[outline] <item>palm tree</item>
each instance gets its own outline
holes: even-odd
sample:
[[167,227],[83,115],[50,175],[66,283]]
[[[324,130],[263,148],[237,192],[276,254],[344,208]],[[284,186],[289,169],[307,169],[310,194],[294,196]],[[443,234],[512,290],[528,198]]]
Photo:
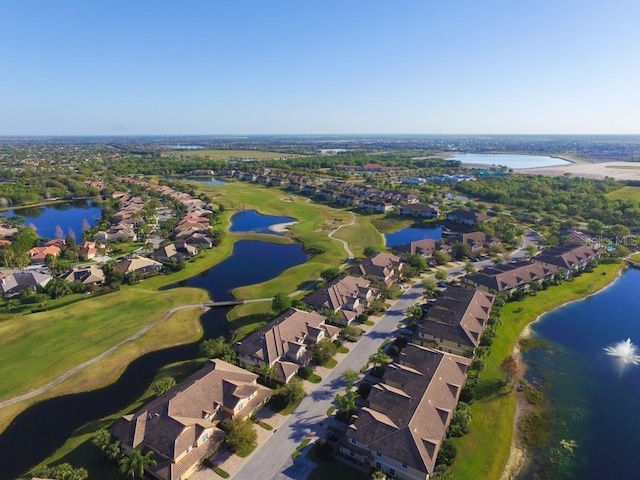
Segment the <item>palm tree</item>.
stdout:
[[104,451],[106,455],[109,460],[114,461],[120,456],[120,444],[117,440],[116,442],[112,443],[109,444]]
[[383,365],[383,364],[387,364],[391,362],[391,358],[387,355],[381,352],[376,352],[378,353],[372,354],[369,358],[369,363],[373,363],[375,367],[379,367]]
[[123,456],[120,461],[120,472],[130,479],[143,478],[145,468],[156,465],[158,463],[152,458],[153,452],[150,451],[143,455],[139,450],[133,450],[130,456]]
[[359,373],[356,371],[352,369],[347,369],[343,372],[342,377],[345,381],[347,385],[346,389],[347,393],[359,379]]
[[259,368],[259,370],[260,374],[264,377],[266,385],[271,385],[271,381],[275,371],[274,367],[268,364],[265,364]]

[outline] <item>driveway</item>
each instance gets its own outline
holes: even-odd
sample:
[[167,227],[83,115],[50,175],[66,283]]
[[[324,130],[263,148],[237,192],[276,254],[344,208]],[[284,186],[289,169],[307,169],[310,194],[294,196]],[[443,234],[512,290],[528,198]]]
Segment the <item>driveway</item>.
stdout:
[[240,480],[301,478],[301,471],[308,472],[309,468],[292,468],[291,456],[297,446],[306,438],[323,435],[327,420],[326,412],[332,404],[335,394],[344,392],[346,385],[341,376],[346,369],[360,370],[371,354],[375,353],[384,340],[393,336],[397,324],[405,315],[406,310],[419,300],[424,293],[422,282],[418,282],[406,291],[403,295],[370,329],[331,372],[323,380],[316,389],[305,397],[296,410],[262,447],[257,450],[237,472],[233,478]]

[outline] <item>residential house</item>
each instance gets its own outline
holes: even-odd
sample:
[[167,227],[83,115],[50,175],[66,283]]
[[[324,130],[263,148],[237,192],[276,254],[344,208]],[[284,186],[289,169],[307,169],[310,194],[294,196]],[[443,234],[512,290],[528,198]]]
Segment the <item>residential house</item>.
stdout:
[[120,443],[123,453],[130,454],[135,449],[154,452],[155,466],[147,468],[146,472],[155,478],[163,480],[184,480],[194,473],[201,461],[222,443],[223,434],[218,426],[219,422],[232,417],[244,418],[250,415],[270,397],[272,391],[256,383],[258,376],[243,369],[220,360],[211,360],[200,370],[163,395],[143,407],[134,414],[126,415],[116,422],[111,432]]
[[29,257],[31,261],[31,263],[35,265],[40,264],[44,264],[47,256],[48,255],[55,257],[59,256],[61,252],[61,248],[55,245],[51,245],[49,246],[40,246],[29,249],[26,253]]
[[440,215],[440,210],[436,207],[431,205],[416,203],[412,204],[408,204],[404,206],[400,209],[400,215],[409,215],[414,217],[432,219],[436,218]]
[[81,259],[89,260],[95,258],[97,255],[100,247],[96,242],[88,241],[83,241],[78,248],[78,254]]
[[142,257],[138,255],[133,255],[133,256],[122,261],[115,265],[114,269],[126,276],[134,273],[142,277],[157,273],[162,270],[162,265],[161,263],[148,258]]
[[590,246],[573,243],[570,243],[556,247],[549,248],[532,259],[546,266],[555,266],[560,268],[564,273],[565,277],[569,276],[573,273],[585,269],[590,262],[598,260],[600,256],[599,252]]
[[192,247],[199,248],[212,248],[215,240],[211,237],[203,233],[195,232],[189,236],[182,239],[182,242],[178,242]]
[[330,318],[332,322],[342,326],[349,325],[359,314],[363,313],[369,303],[379,297],[380,291],[371,287],[371,282],[363,278],[342,275],[308,296],[304,301],[315,309],[320,313]]
[[472,254],[479,254],[487,251],[490,247],[500,245],[501,241],[497,238],[480,231],[459,234],[454,236],[452,240],[460,243],[470,245]]
[[184,259],[192,257],[198,253],[198,248],[187,244],[183,242],[176,242],[164,246],[154,250],[153,255],[152,255],[156,260],[164,262],[170,262],[174,260]]
[[335,340],[341,328],[324,323],[327,318],[315,312],[307,312],[292,308],[278,317],[274,321],[234,345],[238,360],[241,366],[251,366],[259,368],[267,365],[274,368],[274,374],[273,378],[282,383],[287,383],[297,372],[300,366],[308,363],[310,346],[314,345],[324,338]]
[[94,265],[75,268],[64,276],[63,279],[69,282],[76,283],[80,283],[84,285],[99,285],[105,282],[105,275],[102,269]]
[[518,262],[500,265],[496,265],[483,269],[476,273],[463,277],[461,285],[466,288],[479,289],[484,291],[507,292],[511,292],[516,289],[521,290],[528,290],[531,283],[541,284],[544,280],[551,280],[559,268],[554,265],[547,265],[534,261],[520,261]]
[[430,259],[436,251],[451,252],[452,250],[451,246],[440,241],[430,238],[425,238],[425,239],[394,246],[393,250],[399,253],[404,257],[418,254]]
[[412,341],[420,345],[434,348],[451,353],[462,355],[468,350],[475,350],[486,327],[495,297],[494,295],[478,290],[471,290],[458,287],[448,287],[440,297],[430,305],[425,316],[421,319],[415,332]]
[[357,265],[352,268],[352,272],[361,275],[373,278],[382,282],[388,286],[399,280],[404,265],[399,257],[395,255],[381,252],[373,255],[365,259]]
[[476,226],[480,222],[487,221],[491,218],[488,215],[482,214],[474,211],[457,209],[447,213],[446,216],[446,220],[457,223],[469,226]]
[[17,272],[4,278],[0,279],[0,293],[5,297],[12,297],[18,295],[23,291],[29,289],[35,290],[39,287],[43,288],[51,281],[53,277],[47,273],[33,270],[28,270],[30,271]]
[[381,471],[391,477],[406,480],[428,480],[433,474],[438,454],[455,410],[460,394],[466,380],[470,359],[409,343],[400,355],[398,361],[388,365],[380,383],[373,386],[365,404],[338,444],[338,451],[347,458],[361,465]]

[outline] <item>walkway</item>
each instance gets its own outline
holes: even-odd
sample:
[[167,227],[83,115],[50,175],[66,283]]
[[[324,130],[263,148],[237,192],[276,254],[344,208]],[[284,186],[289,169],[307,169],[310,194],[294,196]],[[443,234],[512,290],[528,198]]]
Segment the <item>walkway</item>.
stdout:
[[256,451],[238,471],[234,477],[239,480],[250,480],[258,478],[266,480],[288,478],[297,478],[297,470],[288,463],[293,451],[306,438],[316,438],[325,434],[324,428],[327,422],[326,412],[332,404],[336,394],[344,391],[346,385],[341,376],[346,369],[360,370],[367,362],[370,355],[380,347],[385,339],[390,338],[397,330],[396,325],[404,317],[407,310],[422,297],[424,291],[422,282],[417,282],[382,316],[328,375],[323,380],[317,387],[304,398],[296,410],[278,429],[265,444]]
[[186,305],[175,307],[166,312],[160,319],[146,326],[136,333],[128,338],[110,348],[101,354],[73,368],[51,382],[37,389],[15,397],[0,402],[0,409],[19,402],[33,398],[42,394],[60,384],[73,375],[90,366],[95,364],[104,359],[118,349],[136,340],[153,328],[166,320],[174,313],[181,310],[192,308],[200,308],[205,309],[204,304],[195,304],[191,305]]
[[343,264],[340,268],[344,268],[353,261],[354,257],[353,253],[351,251],[347,242],[343,240],[334,237],[335,233],[337,233],[342,228],[355,225],[356,219],[355,214],[351,213],[352,219],[350,223],[348,224],[341,225],[337,227],[328,234],[328,237],[332,239],[342,243],[346,252],[348,256],[348,261]]

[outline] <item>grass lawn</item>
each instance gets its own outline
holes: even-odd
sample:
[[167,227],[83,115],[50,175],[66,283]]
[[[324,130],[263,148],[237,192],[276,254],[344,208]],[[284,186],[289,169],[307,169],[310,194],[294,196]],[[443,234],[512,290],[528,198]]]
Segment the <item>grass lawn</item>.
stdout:
[[315,384],[316,384],[320,383],[322,379],[320,376],[314,373],[313,373],[309,376],[308,381]]
[[176,156],[189,157],[201,157],[208,158],[212,160],[227,160],[231,158],[243,158],[266,159],[273,159],[284,158],[302,155],[295,155],[288,153],[273,152],[253,150],[201,150],[186,150],[163,152],[161,156],[172,157]]
[[337,226],[347,224],[351,221],[352,213],[307,201],[307,198],[274,189],[246,183],[230,183],[220,190],[204,184],[197,186],[198,190],[212,197],[214,202],[223,204],[227,210],[255,209],[262,214],[292,216],[299,222],[290,228],[290,235],[307,247],[323,249],[324,253],[311,258],[306,263],[289,269],[276,279],[269,280],[260,284],[236,288],[232,293],[238,298],[258,298],[271,297],[280,292],[292,293],[309,282],[317,279],[322,271],[331,266],[338,266],[346,260],[347,255],[341,243],[326,237]]
[[640,187],[627,186],[620,189],[607,193],[606,197],[612,200],[625,200],[640,201]]
[[337,365],[337,361],[335,358],[331,358],[321,366],[331,369],[333,368]]
[[349,245],[353,253],[357,257],[364,257],[363,250],[367,247],[373,247],[384,248],[384,239],[382,235],[371,222],[371,216],[357,216],[355,225],[342,228],[333,237],[346,241]]
[[223,478],[229,478],[230,476],[230,474],[224,470],[218,467],[214,467],[213,470],[216,474]]
[[140,288],[124,288],[118,292],[105,295],[50,311],[15,317],[0,324],[0,376],[3,380],[0,384],[0,399],[11,397],[45,384],[73,367],[102,353],[110,347],[134,334],[150,323],[161,318],[169,309],[179,305],[196,304],[207,299],[205,292],[197,289],[180,289],[158,292]]
[[408,216],[394,215],[387,215],[379,214],[370,216],[372,223],[379,232],[386,233],[391,233],[410,227],[416,223],[416,219]]
[[527,297],[523,300],[506,304],[502,310],[502,323],[497,329],[497,334],[491,348],[491,355],[486,358],[486,366],[480,375],[479,388],[486,393],[484,398],[471,404],[472,419],[470,423],[471,433],[463,437],[454,439],[458,454],[451,470],[451,477],[460,480],[482,478],[488,480],[500,478],[508,457],[513,433],[513,420],[515,412],[515,397],[500,386],[505,374],[499,370],[500,363],[512,352],[516,342],[523,329],[540,315],[569,301],[579,299],[604,287],[617,278],[621,264],[605,264],[597,267],[593,273],[586,273],[570,282],[538,292],[537,295]]

